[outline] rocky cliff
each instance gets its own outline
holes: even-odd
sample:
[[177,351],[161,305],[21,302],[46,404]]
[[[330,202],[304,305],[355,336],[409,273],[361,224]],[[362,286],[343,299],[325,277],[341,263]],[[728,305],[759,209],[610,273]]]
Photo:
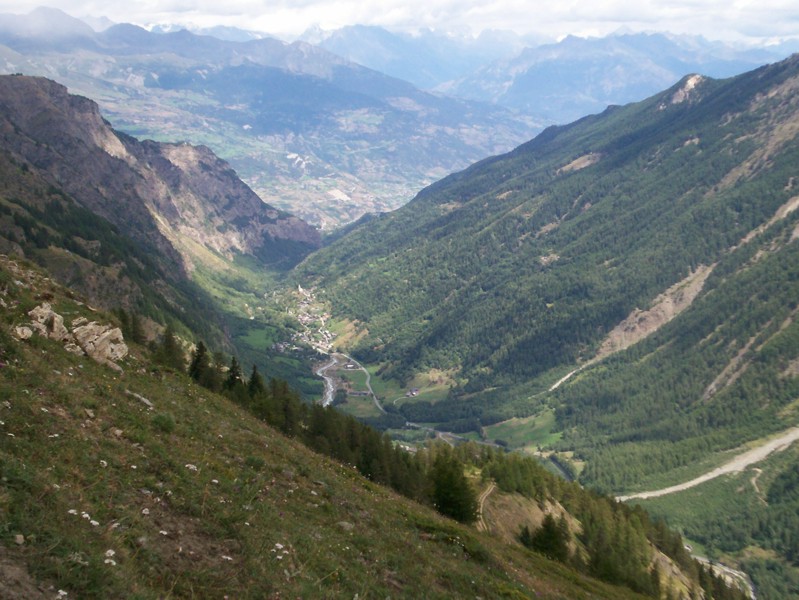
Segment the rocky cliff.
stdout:
[[35,171],[89,210],[103,217],[139,241],[157,249],[188,273],[198,261],[208,261],[214,254],[230,258],[237,254],[249,254],[275,265],[291,264],[319,245],[319,232],[299,219],[266,204],[240,180],[228,164],[217,157],[208,148],[137,140],[113,130],[101,116],[98,106],[90,100],[69,94],[64,86],[43,78],[19,76],[2,76],[0,80],[0,146],[11,154],[16,161]]

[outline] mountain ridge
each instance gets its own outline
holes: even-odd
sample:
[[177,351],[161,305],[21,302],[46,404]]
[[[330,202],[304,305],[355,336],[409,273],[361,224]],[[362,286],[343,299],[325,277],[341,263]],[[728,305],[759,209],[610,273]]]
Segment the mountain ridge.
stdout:
[[[232,258],[234,253],[259,254],[268,260],[269,247],[279,247],[281,240],[305,245],[309,250],[319,245],[319,233],[297,219],[267,206],[238,179],[235,173],[208,149],[184,144],[170,145],[150,141],[140,142],[129,136],[116,134],[102,117],[98,106],[88,99],[69,95],[66,88],[52,81],[21,76],[0,76],[0,96],[9,126],[30,141],[6,136],[5,147],[16,151],[23,160],[45,173],[88,208],[118,226],[125,225],[134,237],[152,244],[167,256],[179,252],[185,270],[190,272],[199,256],[191,251],[192,242]],[[96,167],[79,174],[71,164],[81,160]],[[123,196],[124,189],[129,199],[124,206],[113,203],[113,196]],[[224,226],[230,233],[220,231]]]

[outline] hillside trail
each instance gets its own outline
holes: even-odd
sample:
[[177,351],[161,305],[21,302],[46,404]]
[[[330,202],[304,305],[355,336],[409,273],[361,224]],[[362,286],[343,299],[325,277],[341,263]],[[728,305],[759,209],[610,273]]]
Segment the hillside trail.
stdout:
[[799,439],[799,426],[787,430],[775,438],[760,446],[741,453],[725,464],[689,481],[657,490],[644,492],[621,496],[617,496],[617,500],[624,502],[633,499],[645,499],[659,497],[692,488],[723,475],[742,471],[750,465],[760,462],[773,453],[784,450]]
[[479,498],[478,518],[477,527],[478,531],[488,532],[488,528],[486,523],[484,519],[484,504],[489,495],[493,492],[496,486],[494,482],[491,482],[489,486],[481,494]]

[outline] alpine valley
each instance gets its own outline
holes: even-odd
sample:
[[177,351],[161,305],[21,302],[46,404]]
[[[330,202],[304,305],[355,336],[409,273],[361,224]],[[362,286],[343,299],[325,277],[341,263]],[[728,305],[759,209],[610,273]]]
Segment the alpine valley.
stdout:
[[[276,309],[278,274],[318,245],[317,231],[263,203],[208,148],[138,141],[107,126],[94,103],[47,79],[13,75],[0,77],[3,146],[0,233],[5,254],[0,257],[0,425],[3,435],[0,445],[0,595],[13,600],[48,598],[136,598],[423,597],[596,598],[691,597],[746,598],[742,586],[690,557],[680,536],[642,511],[588,491],[549,472],[533,458],[509,455],[488,446],[426,442],[412,452],[335,408],[305,403],[282,376],[300,390],[310,348],[248,354],[246,361],[257,360],[247,377],[238,361],[243,349],[268,345],[269,335],[289,337],[299,325]],[[259,300],[251,290],[273,290]]]
[[[500,96],[468,101],[429,93],[303,42],[289,44],[266,38],[232,41],[183,31],[160,34],[121,24],[99,33],[57,11],[0,18],[4,58],[17,74],[0,76],[0,593],[3,598],[309,598],[788,599],[799,595],[799,210],[799,54],[723,80],[693,73],[648,98],[535,133],[546,120],[501,105]],[[319,230],[349,223],[324,238]],[[518,60],[537,65],[527,50]]]
[[[296,271],[307,287],[312,280],[347,327],[343,343],[359,361],[376,366],[376,374],[415,391],[385,398],[406,420],[549,456],[587,486],[618,494],[662,488],[689,480],[798,424],[796,288],[797,274],[797,166],[799,159],[799,58],[795,57],[724,81],[689,75],[675,86],[640,103],[613,108],[563,127],[552,127],[507,155],[490,158],[427,188],[405,207],[364,223],[304,261]],[[711,556],[735,555],[748,564],[765,598],[791,597],[797,593],[797,449],[753,470],[742,467],[737,475],[652,502],[652,511],[667,516]]]

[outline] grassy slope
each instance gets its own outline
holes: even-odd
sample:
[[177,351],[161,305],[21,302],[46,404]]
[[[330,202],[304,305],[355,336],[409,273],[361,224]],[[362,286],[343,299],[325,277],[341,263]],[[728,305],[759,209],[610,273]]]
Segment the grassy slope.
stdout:
[[[124,375],[65,352],[58,343],[37,338],[25,343],[13,341],[7,332],[44,293],[54,294],[53,305],[69,321],[82,313],[107,320],[65,298],[59,288],[41,277],[20,287],[12,276],[0,272],[2,319],[0,369],[0,563],[8,597],[31,576],[50,598],[58,588],[80,598],[249,597],[456,597],[623,598],[635,595],[585,579],[544,559],[447,520],[374,484],[280,435],[229,402],[196,386],[180,375],[152,370],[138,349],[124,362]],[[128,391],[151,400],[153,410]],[[15,597],[31,598],[35,586]]]

